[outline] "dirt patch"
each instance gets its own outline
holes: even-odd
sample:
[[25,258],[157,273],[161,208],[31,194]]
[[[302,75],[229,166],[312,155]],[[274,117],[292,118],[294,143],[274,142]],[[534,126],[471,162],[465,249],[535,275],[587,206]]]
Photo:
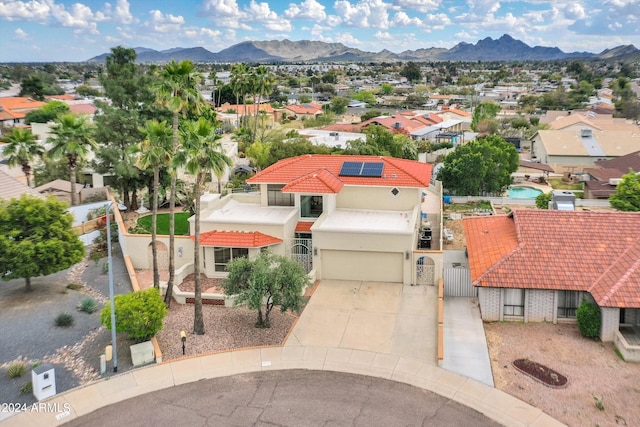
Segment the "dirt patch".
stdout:
[[445,241],[444,245],[444,249],[449,250],[462,250],[466,249],[466,241],[464,232],[463,221],[462,219],[456,220],[449,220],[444,221],[443,227],[447,228],[453,232],[454,237],[454,241]]
[[187,334],[185,356],[201,355],[217,351],[259,346],[279,345],[283,343],[297,316],[288,312],[283,314],[278,308],[274,308],[270,317],[271,328],[256,328],[257,312],[250,310],[243,306],[232,308],[208,305],[203,305],[203,312],[205,327],[205,335],[194,335],[194,304],[181,305],[173,302],[169,312],[164,321],[164,327],[156,336],[163,353],[163,361],[171,360],[182,357],[182,344],[180,340],[180,331],[184,330]]
[[[640,364],[623,362],[615,353],[612,343],[603,343],[581,337],[576,324],[560,324],[503,322],[499,323],[486,323],[485,327],[495,385],[498,388],[534,406],[570,426],[636,426],[640,415]],[[522,358],[533,360],[567,376],[570,380],[565,388],[555,389],[546,386],[514,368],[511,361]],[[602,405],[602,410],[597,407],[598,402]]]

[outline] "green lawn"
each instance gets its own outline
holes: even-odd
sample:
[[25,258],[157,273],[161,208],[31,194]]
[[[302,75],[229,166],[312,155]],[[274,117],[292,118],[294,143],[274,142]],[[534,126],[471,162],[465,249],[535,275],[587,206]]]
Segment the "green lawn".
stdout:
[[574,184],[564,182],[561,178],[551,178],[553,179],[549,179],[549,183],[552,187],[553,189],[558,190],[583,190],[583,185],[582,183],[578,183]]
[[[175,212],[175,235],[189,235],[189,224],[187,220],[190,216],[190,212]],[[160,235],[169,235],[169,224],[170,214],[157,214],[157,233]],[[151,233],[152,214],[150,214],[143,217],[139,218],[137,222],[139,226],[145,229],[149,233]]]

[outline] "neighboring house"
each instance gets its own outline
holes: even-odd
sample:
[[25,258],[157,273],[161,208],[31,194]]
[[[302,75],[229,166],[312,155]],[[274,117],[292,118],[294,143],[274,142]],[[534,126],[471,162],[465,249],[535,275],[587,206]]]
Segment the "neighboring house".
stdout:
[[27,113],[33,110],[38,109],[44,106],[46,102],[37,101],[27,97],[0,97],[0,127],[4,126],[9,127],[24,125],[24,119]]
[[[57,179],[55,180],[37,187],[34,189],[38,192],[48,196],[55,196],[58,200],[66,202],[70,204],[71,202],[71,182],[66,180]],[[81,199],[80,195],[83,188],[83,185],[76,185],[76,200],[80,201]]]
[[610,195],[615,194],[617,185],[622,181],[622,176],[628,173],[630,169],[636,172],[640,172],[640,150],[636,152],[609,160],[599,161],[595,162],[596,167],[585,169],[585,177],[589,179],[584,181],[584,198],[599,199],[608,199]]
[[601,341],[618,341],[622,325],[640,327],[640,213],[545,210],[526,209],[514,211],[507,216],[472,217],[463,219],[472,281],[477,288],[482,318],[486,321],[558,322],[575,319],[577,308],[584,298],[589,298],[600,307],[602,324],[600,334]]
[[540,130],[533,136],[531,144],[532,155],[536,157],[540,162],[550,165],[558,173],[580,173],[587,168],[593,167],[596,161],[611,159],[629,154],[637,150],[640,145],[640,131],[622,130],[595,130],[591,128],[570,129],[568,130]]
[[[414,161],[380,156],[304,155],[279,161],[246,181],[259,187],[259,192],[229,194],[222,198],[218,195],[205,195],[202,200],[200,229],[203,248],[202,271],[207,277],[226,277],[226,264],[236,257],[256,255],[263,247],[296,260],[309,271],[314,271],[316,279],[329,279],[434,284],[441,277],[442,267],[441,224],[441,186],[430,187],[431,165]],[[136,268],[150,268],[148,239],[135,243],[131,237],[126,243]],[[192,242],[181,241],[179,254],[192,254]],[[421,236],[428,232],[431,248],[418,249]],[[193,261],[179,259],[177,266]],[[191,234],[193,239],[194,223],[191,217]],[[431,228],[422,233],[422,228]]]
[[318,104],[310,104],[293,104],[285,106],[283,109],[287,116],[290,117],[294,116],[296,120],[301,120],[315,117],[320,114],[322,114],[322,106]]
[[316,145],[325,145],[331,147],[338,147],[345,148],[348,142],[359,139],[366,140],[366,135],[361,133],[332,131],[323,129],[314,129],[312,128],[308,129],[302,129],[297,132]]
[[361,130],[372,124],[380,125],[395,133],[404,133],[409,135],[416,131],[428,127],[420,121],[414,120],[412,114],[407,115],[398,113],[397,112],[391,116],[378,116],[363,122],[360,124]]
[[18,198],[25,194],[35,197],[44,198],[46,197],[37,191],[12,177],[8,174],[1,170],[0,171],[0,200],[8,200],[14,198]]
[[[253,118],[256,112],[256,104],[232,104],[226,103],[215,109],[216,111],[223,114],[218,116],[218,119],[231,123],[235,127],[240,126],[237,122],[238,116],[242,122],[242,119],[246,116]],[[271,105],[267,103],[261,103],[258,107],[259,114],[266,119],[265,125],[270,126],[274,126],[275,123],[280,120],[280,115],[277,111],[273,109]]]

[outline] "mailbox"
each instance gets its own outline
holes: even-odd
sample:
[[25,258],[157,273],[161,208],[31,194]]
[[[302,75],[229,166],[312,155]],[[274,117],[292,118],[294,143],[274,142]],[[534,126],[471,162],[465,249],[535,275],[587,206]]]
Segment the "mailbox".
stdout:
[[33,393],[37,400],[39,401],[50,397],[56,395],[56,391],[55,368],[50,364],[42,364],[32,369],[32,383]]

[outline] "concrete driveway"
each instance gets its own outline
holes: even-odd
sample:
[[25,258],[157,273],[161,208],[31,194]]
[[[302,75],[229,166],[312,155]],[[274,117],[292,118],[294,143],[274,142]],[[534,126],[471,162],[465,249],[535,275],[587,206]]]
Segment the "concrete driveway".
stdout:
[[433,286],[411,286],[398,283],[323,280],[317,288],[284,346],[320,347],[339,348],[370,351],[404,357],[411,357],[437,366],[437,289]]

